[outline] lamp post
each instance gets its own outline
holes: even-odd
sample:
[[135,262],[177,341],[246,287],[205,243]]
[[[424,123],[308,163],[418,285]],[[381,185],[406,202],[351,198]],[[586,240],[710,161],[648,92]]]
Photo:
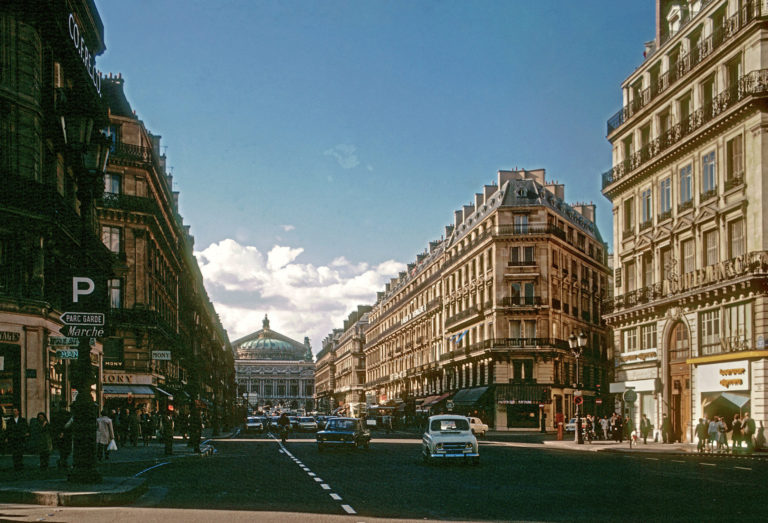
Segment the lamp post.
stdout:
[[[581,389],[579,369],[579,359],[583,350],[587,342],[587,336],[583,331],[578,337],[575,334],[571,334],[568,340],[571,351],[575,358],[576,364],[576,382],[575,387],[577,391]],[[582,426],[580,412],[580,404],[574,398],[576,421],[576,432],[574,441],[578,444],[583,444]]]
[[[87,113],[70,105],[61,116],[62,129],[65,141],[77,170],[78,198],[80,202],[82,223],[81,238],[82,259],[86,267],[88,258],[86,252],[93,239],[93,202],[103,191],[104,184],[103,177],[109,154],[109,140],[100,133],[91,138],[94,121]],[[100,483],[102,479],[96,468],[96,438],[98,407],[91,395],[91,387],[96,382],[91,361],[90,336],[84,336],[79,338],[78,357],[71,369],[71,381],[78,393],[72,406],[73,422],[73,468],[67,480],[74,483]],[[106,289],[102,289],[106,299]]]

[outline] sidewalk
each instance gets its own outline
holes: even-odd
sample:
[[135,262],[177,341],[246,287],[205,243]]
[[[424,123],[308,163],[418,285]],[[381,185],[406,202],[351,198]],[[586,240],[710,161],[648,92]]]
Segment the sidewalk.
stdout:
[[649,441],[646,445],[641,440],[638,444],[632,443],[631,449],[627,440],[621,443],[615,441],[595,440],[590,443],[585,440],[583,444],[579,444],[574,441],[574,437],[571,433],[568,438],[560,441],[556,440],[546,440],[542,442],[546,447],[585,452],[611,452],[647,454],[682,455],[727,458],[747,458],[768,459],[768,451],[756,451],[750,454],[743,453],[705,453],[699,454],[695,443],[673,443],[667,444]]
[[[68,483],[66,479],[66,471],[56,469],[58,454],[55,450],[50,457],[49,471],[41,471],[39,467],[39,457],[35,455],[24,455],[24,471],[16,472],[12,470],[11,457],[7,454],[0,457],[0,468],[6,480],[0,487],[0,503],[18,503],[63,506],[109,506],[130,504],[146,492],[146,479],[135,476],[119,477],[105,476],[102,483],[89,485],[77,485]],[[240,429],[224,432],[212,439],[212,429],[204,429],[200,455],[196,454],[179,435],[174,438],[173,455],[167,457],[164,453],[164,444],[153,439],[147,447],[140,442],[137,447],[127,446],[110,453],[109,464],[142,463],[151,464],[186,458],[211,456],[215,451],[213,444],[214,440],[235,437]]]

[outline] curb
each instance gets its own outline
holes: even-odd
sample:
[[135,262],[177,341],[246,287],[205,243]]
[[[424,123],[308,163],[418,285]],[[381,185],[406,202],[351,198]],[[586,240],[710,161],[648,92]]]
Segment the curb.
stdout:
[[28,504],[52,506],[89,507],[90,506],[116,506],[130,504],[146,492],[147,487],[145,478],[104,478],[119,482],[114,487],[107,490],[98,490],[105,485],[100,484],[82,486],[85,489],[90,486],[92,489],[76,491],[58,490],[69,485],[66,480],[53,480],[42,482],[46,486],[28,484],[27,487],[23,485],[0,487],[0,502],[7,503]]

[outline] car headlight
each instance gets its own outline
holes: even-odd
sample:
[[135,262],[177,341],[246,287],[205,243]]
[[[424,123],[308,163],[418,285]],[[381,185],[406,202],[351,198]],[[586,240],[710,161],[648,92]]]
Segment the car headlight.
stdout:
[[435,445],[435,449],[437,450],[441,450],[443,448],[443,444],[442,443],[438,443]]
[[468,442],[465,444],[465,448],[467,449],[471,449],[473,446],[474,445],[470,442]]

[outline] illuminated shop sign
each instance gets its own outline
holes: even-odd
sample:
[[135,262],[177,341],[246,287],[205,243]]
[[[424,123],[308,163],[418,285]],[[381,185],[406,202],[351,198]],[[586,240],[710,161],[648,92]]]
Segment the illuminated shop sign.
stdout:
[[741,361],[713,364],[705,365],[701,365],[696,369],[699,386],[701,392],[719,392],[739,390],[749,390],[749,363],[746,359]]
[[84,37],[81,33],[79,26],[76,21],[74,15],[70,12],[68,22],[69,34],[76,50],[79,54],[89,76],[92,80],[93,84],[101,97],[101,72],[95,66],[95,58],[91,53],[86,45]]

